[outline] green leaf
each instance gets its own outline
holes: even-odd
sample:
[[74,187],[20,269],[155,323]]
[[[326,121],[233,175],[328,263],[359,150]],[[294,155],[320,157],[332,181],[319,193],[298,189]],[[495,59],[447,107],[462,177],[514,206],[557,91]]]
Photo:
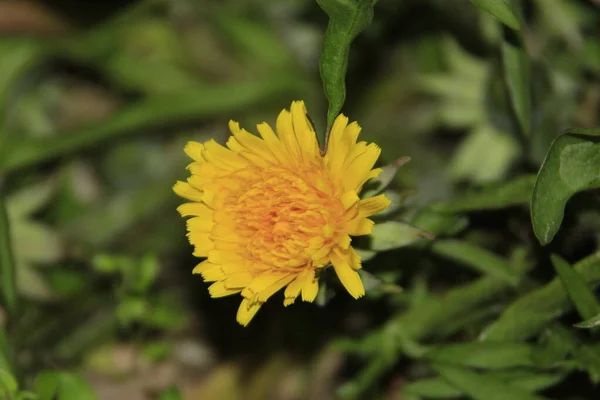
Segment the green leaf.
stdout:
[[[525,294],[508,306],[497,320],[490,325],[481,333],[480,338],[484,340],[497,341],[512,341],[525,340],[535,335],[543,329],[548,323],[557,318],[570,309],[570,301],[559,278],[555,278],[554,280],[542,287]],[[596,253],[576,263],[574,268],[583,278],[589,284],[596,288],[600,283],[600,253]]]
[[182,93],[147,98],[115,114],[103,122],[72,132],[64,132],[52,137],[32,138],[11,141],[10,146],[0,147],[0,170],[11,171],[32,166],[62,156],[91,148],[106,140],[158,126],[162,127],[166,125],[227,113],[255,104],[285,92],[296,91],[304,85],[296,79],[270,77],[264,80],[257,80],[247,83],[222,84]]
[[511,0],[470,0],[473,4],[482,10],[492,15],[509,27],[516,30],[520,30],[520,22],[517,16],[518,15],[510,1]]
[[402,386],[402,393],[412,394],[420,397],[440,399],[455,398],[462,396],[463,392],[444,380],[439,378],[431,378],[427,379],[424,379]]
[[385,190],[390,184],[394,179],[399,168],[405,164],[410,161],[410,157],[402,157],[394,162],[383,167],[381,172],[378,177],[373,179],[368,182],[369,189],[365,191],[362,197],[365,198],[371,197],[379,194]]
[[600,305],[585,279],[564,260],[555,254],[551,254],[551,259],[557,273],[560,278],[565,289],[580,315],[584,319],[592,318],[600,313]]
[[17,382],[13,376],[7,371],[1,368],[0,369],[0,396],[3,400],[2,394],[8,394],[7,398],[12,398],[11,394],[15,394],[18,390],[18,386]]
[[592,328],[600,325],[600,313],[593,317],[579,323],[575,324],[576,327],[583,328]]
[[[534,372],[524,369],[494,372],[487,373],[486,376],[494,378],[516,387],[531,392],[545,389],[554,385],[564,378],[564,374],[560,373],[553,373],[555,374]],[[465,394],[461,390],[440,378],[429,378],[410,383],[402,387],[402,393],[409,393],[427,398],[443,399],[448,398],[456,398]]]
[[364,270],[363,268],[358,271],[366,291],[369,294],[397,293],[402,291],[401,287],[391,282],[387,282],[376,276]]
[[12,371],[11,362],[12,364],[12,355],[6,339],[6,335],[4,327],[0,326],[0,370]]
[[520,276],[506,261],[494,254],[483,249],[466,242],[457,240],[440,240],[433,243],[431,247],[432,251],[445,257],[470,267],[480,272],[486,273],[515,287],[520,281]]
[[328,129],[332,126],[334,119],[339,113],[345,100],[345,77],[347,69],[351,41],[371,23],[373,16],[373,10],[376,0],[317,0],[318,4],[329,15],[329,23],[323,41],[319,64],[321,77],[325,94],[329,102],[329,106],[327,119]]
[[0,287],[5,306],[10,313],[15,313],[17,305],[16,266],[13,251],[11,236],[11,229],[9,225],[9,221],[5,206],[4,196],[0,192]]
[[30,216],[33,213],[38,210],[49,201],[56,187],[56,182],[52,179],[46,179],[28,186],[10,195],[6,201],[6,207],[8,215],[12,218],[23,219]]
[[54,400],[56,395],[56,400],[97,400],[98,398],[87,382],[78,375],[67,372],[43,371],[36,376],[34,383],[35,389],[39,396],[40,400]]
[[508,399],[515,400],[542,400],[543,398],[529,393],[525,390],[513,386],[493,376],[472,371],[462,368],[450,366],[443,364],[434,364],[433,367],[447,382],[460,389],[470,396],[473,400],[504,400]]
[[[484,183],[497,181],[504,177],[512,167],[515,161],[519,156],[521,150],[516,139],[507,133],[498,130],[492,126],[485,123],[474,128],[461,143],[451,159],[449,173],[452,178],[456,180],[470,179],[472,181]],[[489,149],[494,149],[494,151],[489,151]]]
[[505,41],[502,45],[502,61],[504,68],[504,77],[512,105],[524,135],[528,136],[531,125],[531,67],[528,56],[523,48],[517,47]]
[[435,234],[440,235],[447,235],[452,236],[457,234],[464,230],[468,225],[468,220],[465,216],[455,215],[439,212],[434,210],[433,207],[428,207],[420,210],[412,219],[412,224]]
[[409,224],[397,221],[389,221],[377,224],[376,224],[371,235],[371,244],[370,249],[376,251],[385,251],[409,245],[421,239],[433,239],[434,236],[430,233],[419,228],[413,226]]
[[536,177],[535,175],[523,175],[511,181],[497,185],[492,185],[460,195],[449,201],[433,205],[432,209],[439,212],[444,212],[455,213],[495,209],[503,208],[521,204],[528,204],[530,201]]
[[569,130],[554,140],[538,173],[532,197],[531,214],[534,232],[542,245],[550,243],[559,229],[564,216],[564,211],[567,201],[576,193],[581,191],[600,187],[600,129],[594,130]]
[[175,387],[171,387],[167,389],[163,391],[162,391],[158,398],[158,400],[180,400],[183,398],[179,390]]
[[136,275],[133,277],[132,288],[138,292],[142,293],[149,289],[154,283],[159,273],[160,265],[156,255],[150,254],[145,254],[140,260],[137,266],[133,272]]
[[503,369],[515,367],[533,367],[532,355],[534,350],[533,346],[524,343],[504,342],[471,342],[469,343],[464,343],[440,346],[435,348],[426,354],[425,357],[432,360],[468,367],[483,369]]

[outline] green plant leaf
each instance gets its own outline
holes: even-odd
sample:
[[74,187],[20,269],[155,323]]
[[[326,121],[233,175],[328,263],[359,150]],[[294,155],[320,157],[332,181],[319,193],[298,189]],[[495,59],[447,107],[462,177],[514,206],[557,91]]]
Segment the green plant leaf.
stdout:
[[569,130],[554,140],[538,173],[532,197],[531,214],[534,232],[542,245],[550,243],[559,229],[563,219],[565,206],[568,200],[576,193],[581,191],[600,187],[600,129],[593,130]]
[[142,293],[148,290],[154,283],[158,275],[160,269],[160,265],[156,255],[152,254],[146,254],[141,258],[137,264],[137,266],[133,272],[135,276],[132,278],[133,282],[131,282],[132,287],[136,292]]
[[433,239],[433,234],[413,226],[409,224],[397,221],[387,221],[375,225],[371,234],[371,244],[370,249],[376,251],[385,251],[409,245],[421,239]]
[[395,177],[397,172],[399,168],[410,161],[410,157],[402,157],[394,162],[382,167],[382,170],[378,177],[374,178],[368,182],[369,189],[364,192],[362,196],[364,198],[372,197],[384,191],[391,183]]
[[6,209],[11,218],[22,219],[28,218],[33,213],[38,210],[49,201],[56,187],[56,181],[53,179],[46,179],[36,183],[25,187],[11,194],[6,200]]
[[439,240],[432,243],[431,248],[433,252],[487,274],[514,286],[518,284],[520,280],[520,276],[506,261],[494,254],[483,249],[466,242],[457,240]]
[[35,390],[39,396],[40,400],[70,400],[97,400],[98,398],[88,383],[79,376],[79,375],[67,372],[43,371],[36,376],[34,383]]
[[4,327],[0,326],[0,370],[12,371],[12,355],[6,339],[6,335]]
[[[571,308],[569,298],[558,276],[546,285],[523,295],[507,307],[498,319],[480,333],[480,339],[494,341],[512,341],[525,340],[538,333],[553,320],[559,317]],[[586,282],[596,288],[600,283],[600,253],[596,253],[574,264],[574,270],[578,272]]]
[[0,396],[4,399],[2,395],[6,394],[8,399],[12,398],[12,395],[16,393],[18,389],[18,385],[16,380],[9,372],[4,369],[0,368]]
[[504,342],[472,342],[456,344],[446,345],[437,347],[425,354],[425,358],[437,361],[468,367],[483,369],[503,369],[515,367],[533,367],[532,355],[535,349],[533,346],[524,343]]
[[[564,373],[542,373],[525,369],[514,369],[516,370],[492,372],[486,373],[486,376],[492,377],[518,388],[531,392],[545,389],[554,385],[564,378]],[[441,378],[429,378],[410,383],[402,387],[402,391],[427,398],[443,399],[448,398],[456,398],[465,394],[461,390],[447,382]]]
[[4,196],[0,192],[0,287],[3,300],[7,309],[11,313],[15,313],[17,306],[16,266],[13,251],[10,224],[6,210]]
[[171,387],[167,389],[163,391],[162,391],[158,398],[158,400],[180,400],[183,398],[179,390],[175,387]]
[[27,167],[62,156],[88,149],[112,138],[154,127],[163,127],[167,124],[174,124],[221,114],[256,104],[284,92],[294,92],[303,87],[303,83],[288,77],[280,78],[270,77],[264,80],[257,80],[247,83],[222,84],[182,93],[147,98],[115,114],[103,122],[72,132],[64,132],[55,136],[46,138],[29,138],[11,141],[9,146],[0,147],[0,170],[11,171]]
[[461,143],[451,159],[449,172],[450,176],[457,181],[467,179],[481,183],[485,183],[498,181],[506,175],[519,155],[521,150],[516,139],[510,135],[488,124],[480,124],[471,131]]
[[317,0],[319,5],[329,15],[329,23],[323,41],[319,64],[321,77],[325,94],[329,102],[327,120],[328,130],[332,125],[334,120],[341,110],[345,99],[345,77],[348,65],[350,46],[353,39],[371,23],[373,16],[373,10],[376,0]]
[[593,317],[579,323],[575,324],[576,327],[583,328],[592,328],[600,325],[600,313]]
[[444,380],[439,378],[427,378],[402,386],[402,393],[405,393],[427,398],[443,399],[450,398],[459,398],[463,393],[462,391]]
[[511,0],[470,0],[473,4],[482,10],[492,15],[509,27],[516,30],[520,30],[520,22],[517,16],[518,15],[510,1]]
[[517,47],[505,41],[502,45],[502,58],[504,70],[504,77],[513,108],[521,127],[522,133],[527,136],[530,134],[531,114],[531,68],[528,56],[523,48]]
[[530,201],[536,177],[535,175],[524,175],[506,183],[491,185],[468,192],[449,201],[433,205],[432,209],[439,212],[444,212],[455,213],[495,209],[503,208],[521,204],[528,204]]
[[566,291],[581,317],[584,319],[592,318],[600,313],[600,304],[585,279],[564,260],[555,254],[552,254],[551,259],[557,273]]
[[525,390],[513,386],[493,376],[472,371],[467,369],[451,366],[444,364],[434,364],[433,368],[439,373],[441,377],[454,386],[460,389],[470,396],[473,400],[504,400],[508,399],[521,400],[542,400],[543,398],[529,393]]

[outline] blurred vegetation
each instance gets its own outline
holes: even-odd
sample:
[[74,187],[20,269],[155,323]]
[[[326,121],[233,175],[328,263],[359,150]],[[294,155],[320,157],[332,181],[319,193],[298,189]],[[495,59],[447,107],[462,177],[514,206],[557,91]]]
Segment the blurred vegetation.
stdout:
[[[374,5],[372,0],[153,0],[91,2],[0,1],[0,399],[56,399],[223,399],[472,399],[476,400],[591,399],[600,397],[599,288],[600,170],[600,3],[596,0],[381,0]],[[227,120],[235,119],[248,129],[261,121],[273,122],[278,112],[296,99],[304,99],[323,141],[327,123],[340,110],[361,123],[363,139],[380,144],[385,172],[367,194],[386,191],[394,202],[391,210],[380,216],[372,237],[360,241],[367,297],[354,302],[327,273],[316,304],[299,304],[285,309],[276,301],[268,303],[247,329],[235,324],[236,299],[211,300],[200,278],[190,274],[195,264],[170,186],[185,175],[183,146],[187,140],[227,139]],[[413,161],[400,168],[392,162],[406,155]]]

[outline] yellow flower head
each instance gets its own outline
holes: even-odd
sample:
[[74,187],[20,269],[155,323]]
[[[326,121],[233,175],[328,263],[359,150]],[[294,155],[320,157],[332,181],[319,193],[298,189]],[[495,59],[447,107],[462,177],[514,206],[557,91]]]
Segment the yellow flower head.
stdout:
[[300,294],[304,301],[313,302],[318,292],[318,271],[330,265],[353,298],[363,297],[365,291],[357,270],[361,268],[360,258],[352,247],[350,236],[371,234],[373,223],[368,217],[389,207],[389,200],[383,195],[361,200],[358,195],[364,183],[381,172],[373,168],[381,149],[376,145],[356,141],[361,129],[356,122],[349,124],[345,116],[339,115],[332,126],[326,155],[321,155],[314,130],[307,117],[304,102],[292,102],[291,111],[283,110],[276,121],[276,134],[266,122],[257,126],[260,138],[240,128],[238,123],[231,121],[229,126],[233,135],[224,147],[211,140],[204,143],[189,142],[184,151],[194,160],[188,167],[192,175],[184,182],[177,182],[173,190],[180,196],[191,201],[177,208],[183,217],[191,217],[187,222],[188,238],[195,248],[194,256],[208,258],[193,269],[193,273],[200,273],[206,282],[214,282],[208,289],[213,298],[241,293],[243,298],[237,314],[237,321],[244,326],[248,324],[264,302],[280,289],[286,286],[284,305],[291,305]]

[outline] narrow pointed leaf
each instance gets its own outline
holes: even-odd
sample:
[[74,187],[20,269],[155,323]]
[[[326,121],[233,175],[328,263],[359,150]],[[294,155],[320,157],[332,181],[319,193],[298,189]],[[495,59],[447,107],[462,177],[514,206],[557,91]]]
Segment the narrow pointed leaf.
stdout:
[[88,149],[108,140],[155,127],[163,127],[168,124],[175,124],[230,112],[265,100],[283,92],[294,92],[303,86],[301,82],[287,78],[271,78],[240,84],[221,84],[166,96],[148,97],[116,113],[104,121],[70,132],[64,132],[51,137],[37,138],[28,138],[12,141],[6,146],[0,147],[0,169],[8,171],[29,167],[62,156]]
[[560,278],[565,289],[580,315],[584,319],[589,319],[600,313],[600,304],[585,279],[564,260],[553,253],[551,257],[552,262]]
[[502,45],[502,56],[504,71],[504,76],[513,108],[521,127],[522,133],[527,136],[530,130],[531,110],[531,69],[529,59],[523,48],[517,47],[505,41]]
[[504,400],[508,399],[515,400],[542,400],[543,398],[529,393],[528,391],[512,386],[506,382],[495,377],[462,368],[450,366],[445,364],[434,364],[434,368],[440,375],[446,381],[465,392],[471,398],[475,400]]
[[17,304],[16,268],[13,252],[10,227],[3,194],[0,192],[0,288],[3,301],[8,311],[12,313],[16,310]]
[[432,206],[435,211],[456,213],[474,211],[493,209],[498,209],[523,204],[529,204],[536,177],[535,175],[525,175],[511,181],[498,185],[493,185],[472,191],[459,196],[452,200]]
[[575,325],[576,327],[583,328],[591,328],[595,327],[600,326],[600,313],[591,318],[576,324]]
[[389,221],[377,224],[376,224],[371,235],[371,244],[370,249],[376,251],[385,251],[409,245],[419,240],[426,239],[432,239],[433,235],[425,230],[415,227],[409,224],[397,221]]
[[371,23],[373,16],[373,8],[376,0],[318,0],[318,4],[329,15],[329,23],[323,40],[321,53],[319,62],[320,72],[325,94],[329,102],[327,118],[328,128],[332,125],[335,118],[339,113],[345,100],[345,77],[348,65],[350,45],[354,38]]
[[511,285],[517,285],[520,280],[520,275],[504,260],[495,254],[466,242],[457,240],[444,240],[434,242],[431,247],[432,251],[443,256],[470,267],[475,270],[485,273],[502,280]]
[[516,12],[511,4],[510,0],[470,0],[473,4],[482,10],[490,14],[511,28],[519,31],[521,25]]
[[[525,340],[537,334],[552,321],[571,309],[571,304],[568,296],[559,278],[555,278],[551,282],[520,297],[506,308],[498,319],[485,329],[480,336],[481,340],[500,341],[512,341]],[[600,253],[596,253],[574,264],[574,268],[592,288],[600,287]]]
[[509,342],[471,342],[456,344],[439,346],[433,349],[425,355],[426,358],[447,363],[468,367],[484,369],[502,369],[516,367],[533,367],[532,353],[536,350],[529,344]]

